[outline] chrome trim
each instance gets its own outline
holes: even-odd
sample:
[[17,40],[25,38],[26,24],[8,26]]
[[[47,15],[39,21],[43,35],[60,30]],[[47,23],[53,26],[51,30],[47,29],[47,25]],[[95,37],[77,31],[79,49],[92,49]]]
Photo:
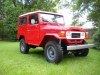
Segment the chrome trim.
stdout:
[[80,50],[85,48],[89,48],[94,47],[94,44],[84,44],[82,45],[73,45],[67,46],[67,50],[79,50],[80,48]]

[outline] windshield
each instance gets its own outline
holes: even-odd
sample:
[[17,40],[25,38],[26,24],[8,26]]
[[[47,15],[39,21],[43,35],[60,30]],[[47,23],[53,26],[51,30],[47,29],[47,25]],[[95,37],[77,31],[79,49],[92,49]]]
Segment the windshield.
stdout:
[[53,23],[64,24],[64,21],[63,16],[59,15],[46,14],[41,13],[40,16],[42,22],[49,22]]

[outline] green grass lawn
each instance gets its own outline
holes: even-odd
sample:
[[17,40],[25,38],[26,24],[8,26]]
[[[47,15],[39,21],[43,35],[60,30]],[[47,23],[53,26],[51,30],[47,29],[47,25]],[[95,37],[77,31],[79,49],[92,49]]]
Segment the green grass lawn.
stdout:
[[19,42],[8,42],[0,41],[0,75],[100,75],[100,51],[98,50],[90,49],[90,52],[88,56],[86,57],[77,57],[70,55],[68,55],[64,56],[64,57],[61,63],[57,64],[52,63],[48,63],[45,59],[44,55],[43,54],[43,50],[41,48],[31,49],[30,50],[29,54],[21,54],[19,50]]
[[86,40],[89,44],[93,43],[93,40],[91,39],[86,39]]

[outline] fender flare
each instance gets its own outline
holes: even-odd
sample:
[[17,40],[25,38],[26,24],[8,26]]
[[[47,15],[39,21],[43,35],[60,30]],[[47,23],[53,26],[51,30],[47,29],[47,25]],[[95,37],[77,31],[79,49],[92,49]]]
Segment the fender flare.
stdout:
[[52,33],[48,34],[50,33],[47,34],[43,37],[48,36],[53,36],[58,39],[66,39],[66,37],[61,37],[57,34],[54,33],[50,34]]

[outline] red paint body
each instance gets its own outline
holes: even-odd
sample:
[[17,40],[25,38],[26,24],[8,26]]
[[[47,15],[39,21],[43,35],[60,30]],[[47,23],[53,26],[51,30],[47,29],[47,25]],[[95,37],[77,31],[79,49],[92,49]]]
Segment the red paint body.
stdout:
[[[67,39],[66,36],[66,32],[74,32],[72,31],[79,32],[85,32],[82,28],[74,27],[66,27],[63,25],[55,23],[45,22],[41,22],[40,19],[40,13],[42,12],[36,12],[32,13],[26,14],[19,16],[18,23],[18,33],[17,37],[20,41],[21,36],[22,37],[24,38],[26,43],[30,45],[39,46],[45,46],[46,42],[52,40],[61,40],[65,42],[67,44],[80,44],[82,43],[84,39]],[[34,25],[30,25],[29,22],[29,16],[33,14],[37,14],[38,15],[38,19],[39,23]],[[27,17],[26,24],[24,25],[20,25],[20,18],[21,18],[23,17]],[[61,32],[61,31],[65,32],[65,34],[61,34],[64,36],[60,36]],[[46,13],[49,14],[54,14],[52,13]],[[43,12],[41,13],[45,13],[47,12]],[[57,15],[59,14],[55,14],[53,15]]]

